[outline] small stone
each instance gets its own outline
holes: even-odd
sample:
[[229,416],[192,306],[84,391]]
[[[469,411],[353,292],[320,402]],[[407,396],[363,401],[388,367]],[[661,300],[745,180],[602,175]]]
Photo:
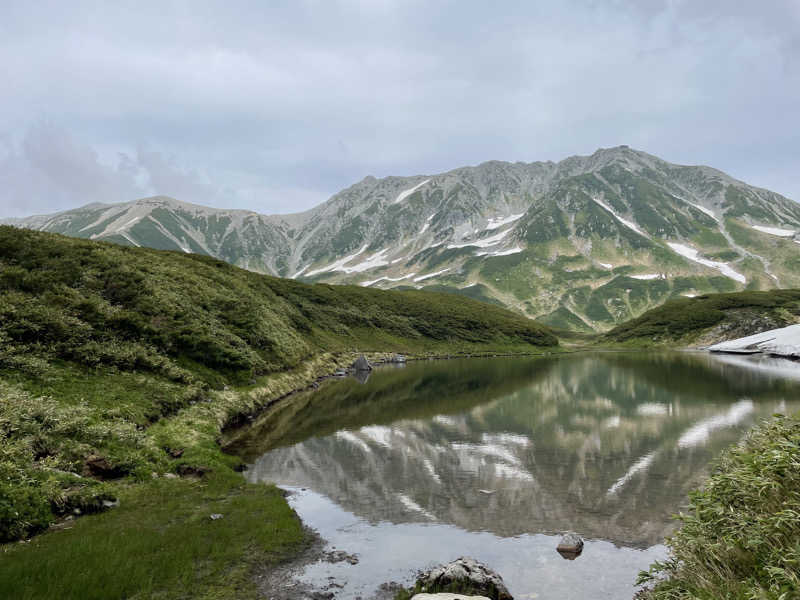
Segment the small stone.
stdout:
[[573,560],[582,553],[584,544],[583,540],[576,534],[572,533],[568,533],[563,536],[556,549],[565,559]]
[[111,500],[103,500],[102,502],[102,506],[106,509],[113,508],[119,506],[119,500],[109,501]]
[[73,510],[73,514],[78,516],[82,514],[82,512],[80,508],[76,508],[74,509]]
[[224,515],[219,513],[215,513],[210,515],[210,519],[213,520],[218,520],[223,518],[224,516]]
[[177,474],[171,473],[165,473],[164,476],[165,478],[170,479],[177,479],[179,478]]

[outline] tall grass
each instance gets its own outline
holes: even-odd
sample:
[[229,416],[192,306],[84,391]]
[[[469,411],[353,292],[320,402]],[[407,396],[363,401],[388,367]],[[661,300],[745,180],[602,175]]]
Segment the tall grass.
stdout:
[[703,489],[692,493],[689,509],[680,515],[681,527],[668,541],[670,559],[655,563],[648,572],[641,573],[639,583],[650,586],[638,596],[643,600],[725,599],[736,600],[772,599],[789,600],[800,598],[800,417],[776,416],[773,420],[753,430],[744,441],[724,454]]

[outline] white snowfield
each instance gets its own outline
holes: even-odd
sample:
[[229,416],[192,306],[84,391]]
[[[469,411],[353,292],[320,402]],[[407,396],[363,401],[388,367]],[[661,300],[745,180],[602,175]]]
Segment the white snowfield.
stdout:
[[800,324],[767,331],[758,334],[716,344],[709,347],[708,351],[742,354],[752,354],[761,353],[792,358],[800,358]]
[[651,280],[658,279],[662,277],[662,275],[658,273],[654,273],[650,274],[630,275],[630,277],[635,279],[642,280]]
[[746,279],[744,275],[736,271],[726,263],[719,262],[701,258],[697,250],[689,246],[678,243],[668,242],[668,246],[674,251],[684,257],[692,261],[705,266],[719,270],[724,275],[741,283],[745,283]]
[[394,204],[400,203],[406,198],[412,194],[418,189],[430,181],[430,179],[427,179],[412,187],[399,193],[394,202]]
[[764,233],[765,233],[781,237],[793,237],[797,232],[793,230],[790,230],[772,227],[761,226],[757,225],[753,225],[752,228]]

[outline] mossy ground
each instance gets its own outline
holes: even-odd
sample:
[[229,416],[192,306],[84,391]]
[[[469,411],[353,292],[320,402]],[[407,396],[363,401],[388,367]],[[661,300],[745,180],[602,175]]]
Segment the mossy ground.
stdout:
[[[112,598],[256,598],[251,576],[252,568],[278,561],[302,548],[305,536],[301,523],[276,487],[246,484],[239,474],[222,472],[200,478],[163,479],[114,487],[121,506],[101,514],[64,523],[68,527],[35,537],[26,543],[7,544],[0,551],[0,597],[18,600],[54,598],[78,600],[106,600]],[[223,518],[212,520],[210,514],[222,514]]]

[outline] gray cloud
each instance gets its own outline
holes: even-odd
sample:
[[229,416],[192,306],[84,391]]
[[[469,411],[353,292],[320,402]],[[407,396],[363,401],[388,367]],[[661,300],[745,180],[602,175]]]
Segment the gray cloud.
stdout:
[[428,173],[487,160],[552,160],[624,142],[676,162],[711,164],[745,180],[799,199],[797,124],[800,120],[800,5],[790,0],[746,3],[655,0],[606,2],[574,0],[551,3],[414,2],[371,1],[238,3],[232,8],[211,2],[125,3],[6,3],[0,27],[0,67],[8,92],[0,99],[0,214],[17,215],[72,207],[86,201],[128,199],[150,193],[165,193],[189,201],[275,212],[303,210],[366,175]]

